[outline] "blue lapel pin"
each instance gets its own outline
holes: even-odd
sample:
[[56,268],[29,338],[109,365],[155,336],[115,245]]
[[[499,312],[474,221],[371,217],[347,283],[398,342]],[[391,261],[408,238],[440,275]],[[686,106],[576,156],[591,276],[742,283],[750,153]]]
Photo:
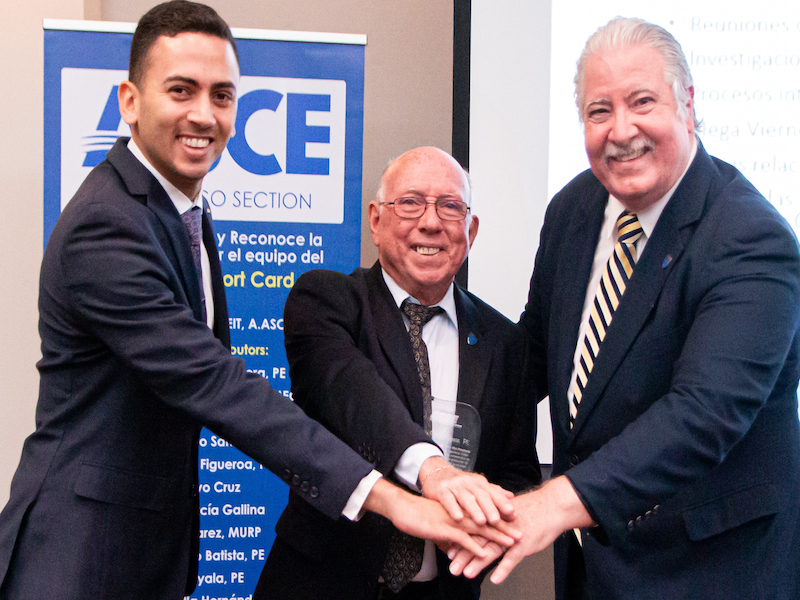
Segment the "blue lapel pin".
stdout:
[[467,340],[468,345],[472,346],[476,345],[478,340],[474,333],[469,333]]
[[671,254],[668,254],[664,259],[662,263],[662,269],[667,267],[670,263],[672,261],[672,257]]

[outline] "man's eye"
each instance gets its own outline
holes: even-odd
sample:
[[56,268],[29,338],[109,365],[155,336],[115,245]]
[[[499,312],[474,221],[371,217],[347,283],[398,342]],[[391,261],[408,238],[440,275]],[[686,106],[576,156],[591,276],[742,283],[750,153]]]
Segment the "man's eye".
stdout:
[[226,105],[234,102],[234,96],[229,93],[219,93],[214,96],[214,101],[219,104]]
[[422,200],[417,198],[411,197],[403,197],[398,199],[394,202],[400,206],[411,207],[417,206],[423,202]]
[[600,122],[605,120],[609,117],[610,111],[607,109],[592,109],[588,111],[588,119],[594,122]]
[[459,211],[462,203],[458,200],[454,199],[444,199],[439,202],[439,205],[441,208],[455,211]]

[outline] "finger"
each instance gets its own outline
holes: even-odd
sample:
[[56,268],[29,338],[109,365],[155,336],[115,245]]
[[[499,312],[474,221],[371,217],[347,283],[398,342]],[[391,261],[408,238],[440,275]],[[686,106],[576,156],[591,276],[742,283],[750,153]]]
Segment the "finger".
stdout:
[[511,538],[515,541],[519,541],[522,537],[522,532],[518,529],[510,522],[501,520],[497,523],[493,525],[488,525],[485,527],[489,527],[502,533]]
[[460,547],[451,558],[451,563],[449,569],[451,573],[455,576],[461,575],[464,569],[476,556],[471,552]]
[[[498,509],[507,505],[506,508],[510,507],[513,515],[513,506],[503,497],[504,495],[497,492],[493,493],[491,489],[487,490],[482,488],[475,491],[474,498],[476,509],[485,516],[487,522],[494,525],[501,520],[501,514]],[[503,488],[497,488],[500,490]]]
[[509,535],[497,528],[492,526],[487,525],[478,527],[474,531],[470,531],[470,533],[474,533],[482,536],[491,541],[493,541],[503,546],[508,547],[512,546],[517,540],[516,538]]
[[460,529],[453,527],[448,527],[446,533],[445,538],[462,547],[462,551],[467,551],[481,558],[485,557],[487,553],[479,542],[467,533]]
[[462,570],[464,576],[468,578],[474,578],[486,568],[495,560],[502,555],[505,549],[492,542],[490,542],[484,547],[487,552],[487,556],[483,558],[477,557],[473,558]]
[[[489,495],[479,489],[462,489],[457,492],[452,492],[461,507],[469,516],[474,521],[480,525],[485,525],[487,521],[491,522],[491,517],[494,517],[495,522],[499,520],[499,514],[491,501],[487,499]],[[487,509],[491,506],[491,510],[484,510],[477,500],[477,495],[481,495],[483,502]]]
[[492,574],[490,579],[494,584],[501,584],[522,559],[525,555],[518,545],[505,553],[502,559]]
[[443,493],[439,500],[440,504],[447,512],[454,521],[459,522],[463,520],[464,514],[456,498],[450,491]]

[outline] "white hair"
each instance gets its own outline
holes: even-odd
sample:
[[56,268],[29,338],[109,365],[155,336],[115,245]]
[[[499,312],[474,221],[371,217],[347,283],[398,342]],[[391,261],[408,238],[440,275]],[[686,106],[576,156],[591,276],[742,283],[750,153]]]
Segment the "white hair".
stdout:
[[[583,120],[585,67],[590,57],[615,48],[643,45],[649,46],[658,52],[664,60],[665,81],[671,86],[678,108],[678,114],[684,118],[688,118],[687,105],[691,97],[689,89],[693,86],[693,80],[686,58],[680,45],[674,37],[662,27],[637,18],[628,18],[616,17],[599,29],[588,39],[577,63],[577,70],[574,82],[576,102],[581,120]],[[695,129],[700,129],[701,123],[696,116],[693,103],[692,113]]]

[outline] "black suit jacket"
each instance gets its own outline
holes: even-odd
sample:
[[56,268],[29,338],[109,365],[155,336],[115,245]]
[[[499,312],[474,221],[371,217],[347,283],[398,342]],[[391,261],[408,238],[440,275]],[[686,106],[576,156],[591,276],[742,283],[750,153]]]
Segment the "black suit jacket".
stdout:
[[[295,401],[389,477],[403,452],[412,444],[428,440],[422,428],[423,399],[416,366],[403,318],[383,279],[379,263],[369,270],[358,269],[349,276],[330,271],[311,271],[296,281],[285,306],[285,340]],[[474,296],[456,286],[455,296],[459,333],[459,370],[458,401],[473,405],[481,415],[482,431],[476,469],[490,480],[516,492],[530,487],[541,479],[534,446],[535,418],[534,392],[527,379],[525,339],[513,324]],[[320,598],[350,600],[372,599],[384,560],[391,529],[386,519],[366,514],[357,524],[343,519],[332,523],[291,493],[288,506],[275,527],[279,537],[267,563],[255,598]],[[478,598],[479,583],[449,576],[446,557],[439,552],[439,577],[443,598]]]
[[[583,550],[591,599],[735,598],[788,600],[800,594],[800,428],[798,424],[797,386],[800,375],[800,258],[796,240],[787,223],[732,166],[710,157],[700,145],[695,160],[665,208],[645,247],[610,326],[585,389],[573,430],[569,428],[567,393],[589,274],[609,193],[588,170],[555,195],[547,211],[526,310],[521,322],[529,330],[541,394],[550,394],[554,442],[554,475],[565,473],[600,528],[586,532]],[[569,542],[570,531],[555,544],[557,597],[568,598],[579,560]]]
[[41,377],[35,432],[26,440],[7,506],[0,515],[0,596],[17,600],[49,598],[178,599],[196,586],[197,540],[197,439],[203,424],[287,480],[297,482],[298,495],[329,517],[337,518],[358,483],[372,467],[267,384],[263,378],[246,373],[243,361],[230,355],[224,291],[208,213],[203,228],[214,281],[216,338],[201,319],[199,280],[193,265],[189,236],[174,206],[160,184],[128,150],[124,138],[109,151],[107,160],[93,170],[62,214],[47,245],[41,271],[39,308],[43,358],[38,365]]

